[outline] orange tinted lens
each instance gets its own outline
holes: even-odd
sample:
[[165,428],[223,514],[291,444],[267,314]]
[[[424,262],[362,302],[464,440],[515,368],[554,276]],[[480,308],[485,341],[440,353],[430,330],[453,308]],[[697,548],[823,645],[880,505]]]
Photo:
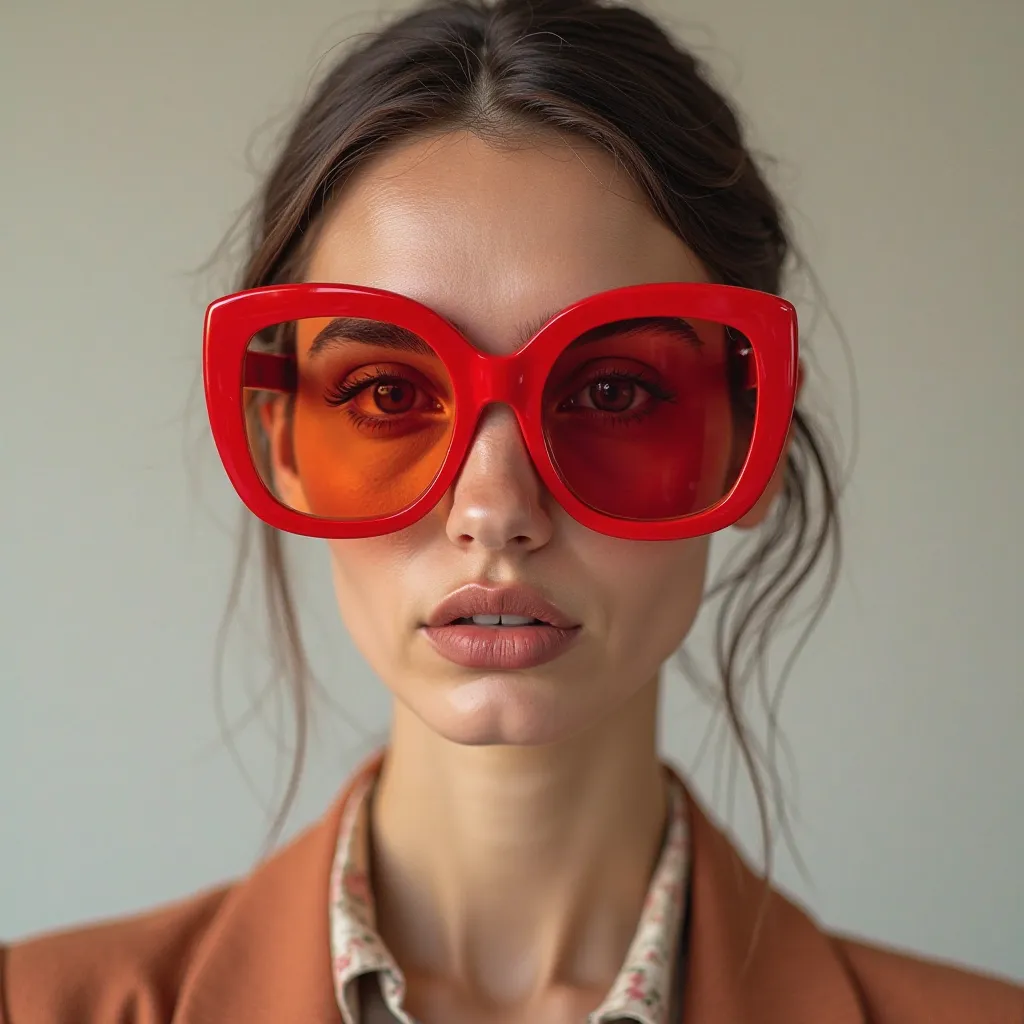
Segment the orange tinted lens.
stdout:
[[408,508],[428,489],[442,466],[452,436],[454,406],[451,383],[442,361],[424,340],[401,327],[380,321],[345,317],[295,320],[264,330],[250,342],[249,352],[295,352],[296,358],[287,394],[270,389],[266,374],[253,372],[260,358],[247,359],[247,383],[262,385],[248,388],[250,445],[254,461],[270,491],[287,507],[329,520],[354,520],[388,516]]
[[544,429],[549,452],[561,479],[579,500],[602,514],[637,520],[660,520],[695,515],[715,505],[733,487],[748,450],[755,392],[743,388],[742,367],[734,353],[744,339],[721,324],[679,318],[651,317],[619,321],[591,330],[572,343],[558,359],[548,379],[544,396]]

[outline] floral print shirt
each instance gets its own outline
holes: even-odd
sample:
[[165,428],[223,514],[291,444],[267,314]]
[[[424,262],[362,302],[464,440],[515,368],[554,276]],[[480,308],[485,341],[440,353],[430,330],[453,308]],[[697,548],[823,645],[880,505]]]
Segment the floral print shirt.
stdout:
[[[369,798],[376,780],[373,775],[361,781],[350,797],[341,822],[330,882],[330,931],[334,986],[344,1024],[418,1024],[404,1008],[405,978],[376,930],[374,899],[369,880]],[[684,917],[689,855],[685,797],[680,784],[673,777],[669,791],[669,815],[663,846],[654,871],[638,925],[622,968],[600,1006],[589,1015],[585,1024],[666,1024],[678,1014],[678,945]],[[379,985],[366,984],[375,975]]]

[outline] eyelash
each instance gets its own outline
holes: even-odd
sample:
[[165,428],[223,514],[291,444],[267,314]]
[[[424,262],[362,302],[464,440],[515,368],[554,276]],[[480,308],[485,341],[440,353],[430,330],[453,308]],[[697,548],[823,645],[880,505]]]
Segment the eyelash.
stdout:
[[[365,390],[373,386],[390,383],[409,384],[418,388],[416,383],[398,375],[376,368],[349,380],[339,380],[324,391],[324,400],[329,406],[340,408],[345,406]],[[354,425],[369,432],[387,433],[396,427],[397,418],[368,416],[352,406],[344,410],[346,415]]]
[[370,386],[385,383],[401,383],[402,379],[383,370],[374,370],[350,380],[337,381],[324,392],[324,399],[328,405],[338,407],[346,404]]

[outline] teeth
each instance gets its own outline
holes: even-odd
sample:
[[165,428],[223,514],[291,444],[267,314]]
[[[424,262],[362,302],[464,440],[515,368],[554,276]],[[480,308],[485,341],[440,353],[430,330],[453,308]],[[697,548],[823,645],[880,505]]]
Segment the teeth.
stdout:
[[537,621],[530,617],[514,615],[507,615],[482,614],[472,616],[471,620],[473,624],[481,626],[522,626],[531,624]]

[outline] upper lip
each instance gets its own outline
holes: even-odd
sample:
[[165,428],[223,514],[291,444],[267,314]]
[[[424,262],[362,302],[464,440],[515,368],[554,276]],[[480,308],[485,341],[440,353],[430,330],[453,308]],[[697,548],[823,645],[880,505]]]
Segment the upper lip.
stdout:
[[425,624],[428,628],[448,625],[457,619],[487,614],[491,615],[500,614],[526,616],[540,620],[554,627],[566,629],[576,627],[574,623],[537,591],[525,585],[490,587],[470,583],[453,592],[436,607]]

